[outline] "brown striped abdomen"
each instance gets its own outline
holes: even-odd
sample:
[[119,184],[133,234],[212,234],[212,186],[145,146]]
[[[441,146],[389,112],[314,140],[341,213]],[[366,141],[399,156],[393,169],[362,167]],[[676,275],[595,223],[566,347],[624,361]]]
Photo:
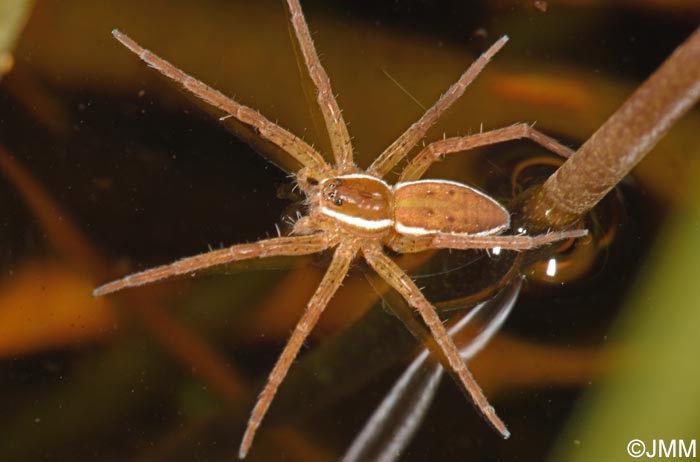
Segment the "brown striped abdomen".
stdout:
[[495,200],[471,187],[459,183],[442,180],[423,180],[397,184],[394,188],[394,210],[395,230],[402,234],[417,235],[443,233],[473,235],[486,235],[499,233],[508,228],[510,221],[509,213]]

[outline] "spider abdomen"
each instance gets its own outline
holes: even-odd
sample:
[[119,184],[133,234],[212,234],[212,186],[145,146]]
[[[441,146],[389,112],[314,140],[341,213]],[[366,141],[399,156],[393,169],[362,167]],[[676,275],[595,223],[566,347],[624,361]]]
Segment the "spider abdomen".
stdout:
[[493,199],[477,190],[460,183],[443,180],[422,180],[395,184],[393,193],[394,225],[396,231],[401,234],[414,236],[439,233],[459,235],[488,235],[497,234],[508,228],[510,223],[510,216],[506,209]]

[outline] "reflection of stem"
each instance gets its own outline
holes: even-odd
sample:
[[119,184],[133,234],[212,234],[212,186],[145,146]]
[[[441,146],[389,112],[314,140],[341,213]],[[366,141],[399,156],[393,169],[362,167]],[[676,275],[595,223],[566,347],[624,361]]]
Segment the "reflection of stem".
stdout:
[[554,173],[525,203],[524,210],[531,231],[541,231],[549,228],[560,229],[573,223],[576,219],[596,205],[655,145],[678,119],[700,98],[700,29],[697,29],[635,92],[593,135],[583,146]]

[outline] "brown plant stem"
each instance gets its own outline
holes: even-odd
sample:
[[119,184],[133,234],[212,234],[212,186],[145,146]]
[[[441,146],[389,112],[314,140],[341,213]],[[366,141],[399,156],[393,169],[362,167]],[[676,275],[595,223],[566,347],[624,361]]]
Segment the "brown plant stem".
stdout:
[[677,120],[685,114],[700,98],[700,27],[682,44],[671,55],[593,135],[540,187],[527,198],[523,207],[524,215],[530,232],[540,232],[547,229],[560,229],[569,226],[583,214],[595,206],[657,143]]

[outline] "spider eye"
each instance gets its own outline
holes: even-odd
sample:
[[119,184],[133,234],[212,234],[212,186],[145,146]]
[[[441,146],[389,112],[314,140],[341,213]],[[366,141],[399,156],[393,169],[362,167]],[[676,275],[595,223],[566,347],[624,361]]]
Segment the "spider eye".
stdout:
[[333,201],[336,206],[342,206],[343,202],[343,199],[341,198],[337,198]]

